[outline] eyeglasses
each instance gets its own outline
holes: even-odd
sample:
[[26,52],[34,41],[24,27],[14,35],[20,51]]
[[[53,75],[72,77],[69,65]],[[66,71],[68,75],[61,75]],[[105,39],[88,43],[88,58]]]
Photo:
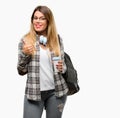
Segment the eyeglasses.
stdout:
[[45,21],[47,19],[44,17],[39,17],[41,18],[35,17],[33,17],[33,20],[38,20],[39,18],[39,21]]

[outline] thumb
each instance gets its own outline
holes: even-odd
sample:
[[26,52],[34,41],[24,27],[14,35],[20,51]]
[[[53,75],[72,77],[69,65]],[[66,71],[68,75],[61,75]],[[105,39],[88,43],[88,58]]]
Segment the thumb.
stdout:
[[24,39],[22,41],[24,45],[30,45],[30,43]]
[[25,39],[24,41],[23,39],[22,41],[25,46],[26,42]]

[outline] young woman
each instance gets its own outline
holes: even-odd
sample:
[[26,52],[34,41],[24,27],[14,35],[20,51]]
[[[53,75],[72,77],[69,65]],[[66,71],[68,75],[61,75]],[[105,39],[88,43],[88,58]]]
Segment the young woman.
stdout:
[[[67,96],[68,88],[66,83],[62,75],[66,70],[66,66],[64,60],[64,49],[62,39],[58,39],[58,35],[55,24],[54,17],[51,10],[46,6],[37,6],[34,10],[31,17],[31,25],[30,30],[20,41],[18,47],[18,61],[17,68],[19,75],[23,75],[27,74],[27,78],[25,90],[24,105],[24,110],[23,117],[26,118],[41,118],[44,108],[46,111],[46,118],[60,118],[62,117],[63,109],[64,108]],[[61,58],[60,59],[55,67],[57,68],[58,72],[55,71],[53,58],[57,56]]]

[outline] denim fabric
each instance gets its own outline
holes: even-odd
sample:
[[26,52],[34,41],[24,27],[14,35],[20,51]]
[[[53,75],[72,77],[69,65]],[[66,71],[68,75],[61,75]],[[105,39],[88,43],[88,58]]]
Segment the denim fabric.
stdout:
[[59,97],[59,98],[55,96],[55,91],[53,90],[49,90],[51,91],[45,91],[41,92],[42,100],[40,101],[36,101],[28,100],[26,96],[24,98],[24,109],[23,118],[41,118],[42,116],[43,111],[45,108],[46,112],[46,118],[62,118],[62,115],[64,107],[67,97],[67,95],[65,95],[61,97]]

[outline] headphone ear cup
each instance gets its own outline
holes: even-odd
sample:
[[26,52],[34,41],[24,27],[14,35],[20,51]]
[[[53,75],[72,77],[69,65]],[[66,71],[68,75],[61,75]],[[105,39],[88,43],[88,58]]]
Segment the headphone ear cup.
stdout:
[[43,36],[40,36],[39,41],[42,45],[43,42]]
[[46,45],[47,43],[47,38],[42,35],[41,35],[39,40],[41,44]]

